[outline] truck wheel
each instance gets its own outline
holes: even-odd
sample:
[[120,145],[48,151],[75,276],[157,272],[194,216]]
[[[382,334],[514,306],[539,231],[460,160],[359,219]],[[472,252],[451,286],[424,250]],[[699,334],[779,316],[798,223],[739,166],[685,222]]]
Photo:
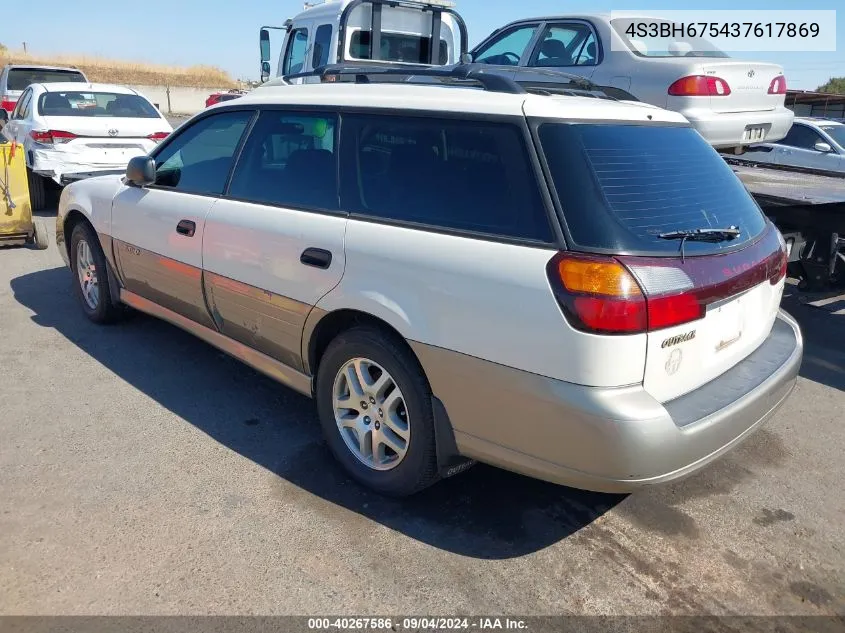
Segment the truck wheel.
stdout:
[[49,237],[45,223],[40,219],[34,219],[33,223],[34,227],[34,244],[38,250],[46,250],[49,246]]
[[45,208],[46,196],[46,183],[44,178],[34,173],[31,169],[27,168],[27,178],[30,195],[31,207],[34,212]]

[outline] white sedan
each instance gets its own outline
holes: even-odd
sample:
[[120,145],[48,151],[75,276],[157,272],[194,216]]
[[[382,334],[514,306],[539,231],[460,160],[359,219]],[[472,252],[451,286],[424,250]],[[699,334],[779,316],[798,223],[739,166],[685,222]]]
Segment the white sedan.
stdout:
[[495,65],[495,70],[524,83],[545,83],[556,81],[546,71],[561,71],[587,78],[614,98],[637,100],[681,113],[711,145],[717,148],[741,148],[751,144],[781,140],[789,132],[795,114],[784,106],[787,86],[782,67],[771,63],[735,60],[702,38],[630,36],[638,33],[636,25],[660,23],[656,18],[611,18],[609,14],[580,14],[521,20],[498,29],[470,53],[474,62]]
[[149,153],[172,132],[172,127],[152,103],[132,89],[116,85],[68,83],[43,83],[31,85],[24,91],[3,130],[4,137],[24,146],[31,199],[34,209],[44,208],[46,179],[51,179],[61,185],[93,176],[124,172],[131,158]]

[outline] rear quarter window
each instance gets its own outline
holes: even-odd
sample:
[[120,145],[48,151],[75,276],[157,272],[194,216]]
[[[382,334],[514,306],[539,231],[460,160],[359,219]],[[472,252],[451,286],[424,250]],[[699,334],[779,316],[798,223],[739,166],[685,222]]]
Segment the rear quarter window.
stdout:
[[521,128],[509,123],[444,120],[420,117],[351,116],[345,118],[342,133],[344,146],[354,148],[354,154],[345,156],[354,163],[342,170],[344,201],[351,211],[372,217],[423,225],[430,227],[547,243],[555,241]]
[[765,228],[766,220],[759,207],[730,168],[712,147],[692,128],[604,124],[572,124],[556,123],[539,123],[538,136],[567,226],[570,241],[580,249],[636,254],[677,255],[680,243],[662,239],[658,236],[669,231],[736,226],[742,231],[739,239],[720,243],[686,242],[686,254],[706,254],[734,248],[759,236]]

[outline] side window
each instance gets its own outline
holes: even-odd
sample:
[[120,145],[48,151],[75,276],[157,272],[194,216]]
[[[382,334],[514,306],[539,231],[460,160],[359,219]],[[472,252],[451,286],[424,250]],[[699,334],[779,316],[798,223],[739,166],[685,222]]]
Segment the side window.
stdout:
[[440,228],[546,242],[554,240],[520,127],[505,123],[462,121],[404,117],[349,116],[344,118],[344,164],[355,163],[341,170],[344,207],[351,212],[389,220],[417,223]]
[[233,162],[233,157],[245,129],[254,113],[249,111],[235,111],[216,114],[203,119],[180,133],[156,155],[156,185],[181,192],[203,194],[222,194]]
[[232,179],[228,195],[241,200],[285,206],[338,210],[336,143],[337,120],[336,115],[296,113],[269,110],[262,112],[245,145]]
[[306,57],[308,45],[308,33],[307,29],[297,29],[291,33],[288,43],[284,62],[283,73],[285,75],[296,74],[304,71]]
[[497,65],[518,65],[522,58],[538,27],[537,24],[516,27],[498,36],[475,53],[474,58],[475,62]]
[[312,59],[312,64],[313,68],[318,68],[327,64],[329,59],[330,50],[332,41],[333,29],[332,25],[327,24],[319,26],[315,33],[315,38]]
[[32,96],[32,89],[27,89],[20,97],[16,106],[12,113],[11,119],[19,120],[24,119],[29,115],[30,109],[30,104]]
[[577,23],[555,25],[547,27],[536,49],[536,53],[531,61],[530,66],[545,67],[563,67],[579,65],[596,65],[597,48],[593,33],[588,25]]
[[795,123],[785,138],[778,143],[780,144],[802,149],[813,149],[815,144],[824,140],[816,131],[807,126],[797,123]]

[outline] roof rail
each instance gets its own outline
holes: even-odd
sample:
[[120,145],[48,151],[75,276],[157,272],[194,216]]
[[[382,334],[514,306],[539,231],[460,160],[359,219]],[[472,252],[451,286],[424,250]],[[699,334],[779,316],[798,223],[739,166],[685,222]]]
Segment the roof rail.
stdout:
[[346,63],[326,65],[308,72],[287,75],[282,78],[285,83],[298,78],[318,77],[325,83],[336,81],[341,77],[355,76],[355,83],[362,84],[377,82],[429,83],[420,80],[424,78],[439,80],[442,84],[464,86],[473,82],[488,92],[516,94],[530,93],[547,96],[584,96],[610,100],[618,100],[604,88],[583,77],[570,73],[548,70],[532,69],[531,75],[540,75],[561,80],[548,82],[524,80],[518,81],[492,71],[494,67],[484,64],[470,63],[447,66],[412,66],[393,63],[371,63]]
[[331,82],[330,77],[355,76],[355,83],[371,83],[370,77],[389,78],[404,78],[405,82],[413,83],[413,77],[427,77],[437,79],[450,83],[477,82],[485,91],[514,94],[526,94],[526,90],[515,81],[502,75],[492,73],[481,64],[462,64],[451,66],[429,67],[414,67],[398,65],[380,64],[334,64],[321,67],[309,72],[288,75],[284,77],[284,81],[306,77],[319,77],[324,82]]

